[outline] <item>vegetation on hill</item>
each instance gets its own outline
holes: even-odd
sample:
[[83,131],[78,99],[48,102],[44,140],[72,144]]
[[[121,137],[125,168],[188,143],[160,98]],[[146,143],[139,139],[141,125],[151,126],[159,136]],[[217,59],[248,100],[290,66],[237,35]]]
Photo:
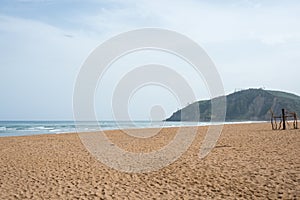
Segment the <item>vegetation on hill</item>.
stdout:
[[[227,107],[226,110],[226,121],[269,121],[271,116],[270,111],[271,108],[276,115],[281,115],[281,109],[284,108],[288,111],[293,112],[300,114],[300,97],[293,94],[280,91],[274,91],[259,89],[247,89],[230,94],[226,96]],[[186,107],[172,114],[166,121],[210,121],[211,109],[211,100],[202,100],[189,105]],[[194,108],[199,106],[199,110]],[[200,115],[195,112],[199,112],[200,109]]]

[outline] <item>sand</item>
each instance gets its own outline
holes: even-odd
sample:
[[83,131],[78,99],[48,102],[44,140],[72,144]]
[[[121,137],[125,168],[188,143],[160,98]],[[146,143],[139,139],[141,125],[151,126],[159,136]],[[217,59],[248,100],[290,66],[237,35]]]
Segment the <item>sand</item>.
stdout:
[[[190,148],[175,162],[158,171],[137,174],[121,172],[110,168],[100,162],[86,150],[77,134],[65,134],[11,137],[0,138],[0,199],[300,199],[300,130],[272,131],[270,124],[239,124],[237,125],[226,125],[216,146],[208,156],[200,160],[198,156],[200,146],[208,127],[199,128],[197,136]],[[105,132],[118,146],[133,152],[150,152],[164,146],[174,135],[176,128],[164,128],[159,135],[147,139],[137,138],[133,139],[118,131]],[[136,130],[144,133],[146,130]]]

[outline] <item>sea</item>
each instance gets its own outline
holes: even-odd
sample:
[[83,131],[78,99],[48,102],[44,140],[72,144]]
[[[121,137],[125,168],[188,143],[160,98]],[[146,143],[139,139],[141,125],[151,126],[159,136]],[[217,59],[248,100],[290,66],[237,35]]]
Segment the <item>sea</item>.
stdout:
[[[93,121],[83,121],[79,122],[71,121],[0,121],[0,137],[11,136],[38,135],[36,134],[56,134],[65,133],[82,132],[86,132],[106,130],[128,129],[141,128],[156,128],[171,127],[194,126],[202,126],[211,125],[211,123],[201,122],[181,122],[159,121]],[[246,122],[227,122],[224,124],[241,123],[253,123],[250,121]]]

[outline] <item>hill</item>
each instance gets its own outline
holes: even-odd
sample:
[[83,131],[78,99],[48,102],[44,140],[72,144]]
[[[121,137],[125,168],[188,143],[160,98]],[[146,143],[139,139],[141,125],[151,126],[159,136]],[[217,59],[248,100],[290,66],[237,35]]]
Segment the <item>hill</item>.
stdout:
[[[274,91],[259,89],[247,89],[230,94],[226,96],[227,107],[226,110],[226,121],[266,121],[270,120],[270,110],[271,108],[276,115],[280,115],[282,107],[289,111],[293,111],[300,115],[300,97],[293,94],[280,91]],[[211,107],[211,100],[202,100],[189,105],[186,107],[173,113],[166,121],[210,121]],[[195,106],[199,106],[200,114],[199,118],[199,113],[195,113]]]

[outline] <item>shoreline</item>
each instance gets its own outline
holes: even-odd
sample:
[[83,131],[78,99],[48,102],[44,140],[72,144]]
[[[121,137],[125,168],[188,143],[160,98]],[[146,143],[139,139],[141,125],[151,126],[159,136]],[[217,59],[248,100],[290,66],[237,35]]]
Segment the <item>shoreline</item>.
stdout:
[[[0,131],[0,138],[3,137],[15,137],[30,136],[39,135],[43,135],[70,134],[75,134],[82,133],[97,132],[102,131],[106,132],[109,131],[124,130],[128,130],[149,129],[159,129],[166,128],[193,127],[202,127],[218,125],[223,125],[247,124],[266,123],[270,123],[267,121],[243,121],[221,122],[208,122],[178,121],[173,121],[176,123],[185,123],[187,124],[175,125],[171,125],[156,127],[158,126],[148,127],[126,127],[122,128],[118,127],[112,128],[93,130],[87,130],[81,131],[83,130],[77,131],[78,130],[67,131],[59,132],[61,131],[56,132],[50,131],[52,132],[37,132],[35,133],[28,131],[24,134],[24,132],[18,133],[21,135],[19,135],[15,132],[11,132],[12,136],[7,133],[3,132],[2,133],[1,135],[1,128]],[[61,122],[71,122],[75,124],[77,124],[73,121],[0,121],[1,122],[18,122],[22,123],[31,122],[54,122],[52,123]],[[162,123],[164,122],[162,121],[156,121]],[[119,122],[109,121],[112,122],[117,123]],[[139,121],[142,122],[148,122],[146,121]],[[92,121],[88,121],[86,122],[90,122]],[[193,123],[190,125],[188,124]],[[197,125],[195,124],[198,123]],[[199,123],[204,123],[202,124]],[[75,128],[76,130],[76,125]]]
[[[166,166],[160,170],[141,174],[121,172],[104,165],[92,156],[82,144],[78,134],[49,134],[20,137],[0,137],[0,199],[113,199],[134,199],[138,198],[149,199],[153,198],[164,199],[184,198],[189,199],[247,199],[251,198],[260,199],[298,199],[300,188],[298,181],[300,177],[300,130],[272,131],[270,124],[257,123],[255,124],[245,124],[225,125],[215,148],[203,160],[198,157],[199,149],[207,131],[208,127],[198,127],[198,132],[192,144],[184,154],[172,164]],[[166,145],[176,133],[176,128],[163,128],[158,135],[147,139],[129,137],[117,130],[109,131],[108,135],[114,144],[127,151],[145,153],[155,151]],[[189,127],[182,127],[188,134]],[[146,128],[138,131],[147,132]]]

